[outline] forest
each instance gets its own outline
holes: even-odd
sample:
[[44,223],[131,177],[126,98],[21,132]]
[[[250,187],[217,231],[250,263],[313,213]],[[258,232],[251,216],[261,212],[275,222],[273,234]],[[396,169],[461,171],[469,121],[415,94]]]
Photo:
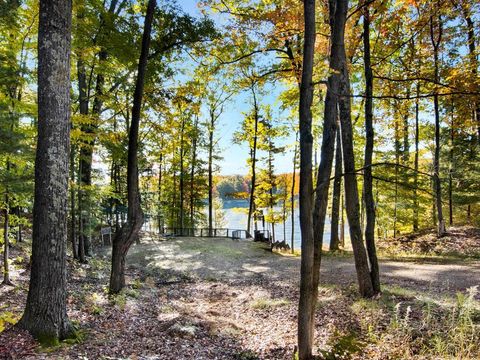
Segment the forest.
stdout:
[[0,0],[0,234],[2,281],[0,288],[0,359],[380,359],[480,359],[480,59],[480,0]]

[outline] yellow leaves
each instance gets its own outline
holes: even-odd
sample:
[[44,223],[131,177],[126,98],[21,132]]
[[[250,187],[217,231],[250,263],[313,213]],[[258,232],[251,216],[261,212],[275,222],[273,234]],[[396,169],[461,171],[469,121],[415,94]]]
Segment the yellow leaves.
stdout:
[[0,313],[0,333],[5,330],[6,326],[6,324],[15,324],[18,320],[18,316],[15,315],[11,312],[5,311],[7,312],[4,312]]

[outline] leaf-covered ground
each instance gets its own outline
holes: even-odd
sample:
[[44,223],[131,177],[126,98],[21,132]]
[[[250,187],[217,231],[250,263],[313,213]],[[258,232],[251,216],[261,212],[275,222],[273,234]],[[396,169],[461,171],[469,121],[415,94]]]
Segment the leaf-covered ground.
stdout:
[[[133,246],[128,261],[128,286],[122,294],[111,298],[107,294],[109,249],[103,249],[85,266],[69,260],[69,291],[68,306],[69,316],[79,329],[79,339],[75,342],[67,342],[54,349],[43,349],[24,332],[13,329],[10,323],[18,319],[24,306],[28,284],[28,271],[24,253],[19,247],[13,250],[13,258],[17,258],[12,276],[16,286],[0,288],[0,317],[7,328],[0,336],[0,358],[15,359],[223,359],[292,359],[296,342],[296,312],[298,296],[299,257],[268,253],[258,243],[236,242],[229,239],[182,238],[160,241],[144,238],[143,244]],[[350,256],[325,256],[322,262],[322,282],[316,319],[315,350],[324,358],[367,358],[372,359],[401,358],[475,358],[480,355],[478,292],[466,290],[480,282],[480,263],[472,260],[468,264],[448,263],[381,261],[383,294],[374,300],[360,299],[356,292],[354,265]]]

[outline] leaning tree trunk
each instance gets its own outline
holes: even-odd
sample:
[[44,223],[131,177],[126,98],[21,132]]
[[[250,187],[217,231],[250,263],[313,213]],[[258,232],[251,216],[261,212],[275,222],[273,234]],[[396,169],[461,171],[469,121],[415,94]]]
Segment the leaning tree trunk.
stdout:
[[380,285],[378,261],[376,253],[375,240],[375,206],[373,192],[372,161],[374,144],[373,113],[373,75],[371,66],[370,49],[370,16],[369,5],[367,2],[364,6],[363,32],[364,48],[364,67],[366,86],[365,119],[366,142],[365,146],[364,173],[364,194],[366,215],[365,238],[370,268],[370,273],[373,289],[375,293],[380,293]]
[[344,31],[348,7],[348,0],[337,0],[336,18],[335,21],[341,22],[341,35],[338,41],[341,49],[339,58],[340,66],[339,110],[341,126],[345,179],[345,205],[349,224],[351,241],[353,250],[359,288],[361,295],[365,297],[371,297],[374,293],[370,273],[367,256],[363,242],[362,229],[360,224],[359,209],[359,198],[357,182],[355,171],[355,164],[353,144],[353,134],[351,117],[350,90],[350,84],[344,42]]
[[136,239],[143,223],[143,214],[140,203],[140,197],[138,175],[138,159],[137,155],[138,147],[138,135],[144,86],[150,42],[153,17],[156,4],[156,0],[149,0],[144,25],[144,31],[142,39],[141,53],[139,58],[138,71],[132,109],[132,118],[129,131],[128,156],[127,169],[127,190],[128,206],[127,221],[116,235],[113,242],[112,255],[112,265],[109,289],[110,293],[118,293],[125,285],[125,260],[129,249]]
[[66,311],[67,289],[66,263],[67,218],[70,130],[70,56],[72,0],[40,0],[38,46],[38,137],[35,164],[35,189],[33,215],[32,260],[30,282],[25,311],[19,325],[44,343],[53,344],[71,335],[73,330]]
[[[440,124],[439,101],[438,90],[435,87],[433,99],[434,97],[435,128],[435,144],[433,173],[435,201],[438,222],[437,235],[440,237],[444,235],[446,230],[442,207],[441,185],[439,172],[440,170]],[[434,17],[430,16],[430,35],[433,48],[434,60],[434,80],[436,87],[440,80],[439,71],[439,48],[443,33],[441,16],[438,16],[436,24],[434,22]],[[435,25],[438,31],[436,39],[435,37]]]
[[313,183],[312,178],[312,149],[313,145],[311,108],[313,97],[313,82],[312,84],[314,51],[315,45],[315,0],[304,0],[305,35],[303,57],[303,64],[300,88],[299,119],[300,143],[300,185],[299,196],[301,239],[301,262],[300,285],[300,295],[298,313],[298,352],[299,360],[311,359],[314,333],[314,306],[315,300],[314,296],[315,292],[313,280],[314,254],[314,246],[312,210]]
[[339,222],[340,210],[341,194],[342,172],[342,158],[341,139],[340,128],[337,129],[336,142],[335,169],[335,175],[333,191],[332,204],[331,227],[331,235],[329,249],[332,251],[339,250],[340,241],[339,236]]

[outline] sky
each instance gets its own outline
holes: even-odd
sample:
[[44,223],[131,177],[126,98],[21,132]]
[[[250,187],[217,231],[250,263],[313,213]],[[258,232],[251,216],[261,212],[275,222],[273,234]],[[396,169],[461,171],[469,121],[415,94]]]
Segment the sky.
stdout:
[[[220,153],[223,159],[219,161],[220,171],[221,175],[228,175],[239,174],[244,175],[248,174],[247,158],[249,157],[249,150],[247,145],[237,145],[232,143],[232,136],[235,131],[240,129],[243,118],[243,113],[249,111],[251,107],[248,94],[244,92],[234,97],[227,105],[224,112],[220,117],[217,136]],[[285,154],[277,154],[275,157],[275,172],[279,174],[293,171],[293,151],[292,146],[295,140],[295,135],[290,132],[288,136],[278,142],[277,146],[286,146]],[[287,115],[279,111],[279,102],[276,100],[283,89],[279,84],[267,87],[267,95],[260,100],[264,104],[271,104],[274,116],[280,117],[280,120],[285,120]],[[193,16],[201,16],[196,0],[178,0],[178,4],[188,13]],[[211,18],[216,22],[215,14]]]

